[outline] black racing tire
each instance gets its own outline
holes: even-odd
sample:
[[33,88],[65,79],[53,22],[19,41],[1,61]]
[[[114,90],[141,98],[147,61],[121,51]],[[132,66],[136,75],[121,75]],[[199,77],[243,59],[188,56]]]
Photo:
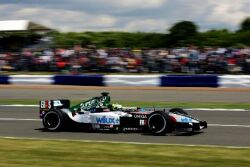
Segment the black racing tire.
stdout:
[[50,131],[60,131],[64,129],[65,128],[66,118],[66,114],[61,111],[62,110],[57,109],[56,110],[52,110],[48,112],[44,115],[43,120],[42,120],[44,128],[45,128]]
[[172,131],[172,127],[170,118],[168,114],[166,112],[162,111],[156,111],[152,113],[151,113],[148,118],[148,129],[151,134],[159,136],[165,135],[167,132],[171,132]]
[[181,108],[173,108],[169,110],[169,112],[174,113],[178,113],[184,115],[188,115],[188,113]]

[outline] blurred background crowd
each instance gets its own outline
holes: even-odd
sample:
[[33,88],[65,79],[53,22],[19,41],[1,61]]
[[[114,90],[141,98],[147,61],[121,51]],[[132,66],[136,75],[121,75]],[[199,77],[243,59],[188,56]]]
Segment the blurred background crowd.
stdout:
[[73,48],[67,49],[62,48],[46,49],[24,49],[20,52],[6,52],[0,54],[0,71],[43,71],[79,74],[77,73],[100,72],[120,72],[151,73],[157,72],[164,73],[174,72],[175,73],[219,73],[250,73],[250,48],[239,49],[231,48],[206,48],[200,49],[196,47],[175,48],[169,49],[131,49],[111,48],[105,49],[87,48],[83,48],[79,45],[75,45]]
[[[226,29],[199,31],[199,27],[192,21],[181,21],[176,23],[165,33],[131,32],[61,32],[51,29],[44,30],[44,27],[29,21],[29,27],[38,28],[37,32],[33,29],[29,29],[21,31],[9,31],[3,30],[0,34],[0,71],[39,71],[77,74],[84,73],[94,72],[101,73],[119,72],[128,73],[192,73],[207,73],[228,74],[226,73],[241,74],[250,73],[250,17],[248,17],[241,22],[237,31],[231,31]],[[12,21],[16,24],[20,22]],[[16,28],[14,26],[9,28]],[[45,31],[42,33],[38,31]]]

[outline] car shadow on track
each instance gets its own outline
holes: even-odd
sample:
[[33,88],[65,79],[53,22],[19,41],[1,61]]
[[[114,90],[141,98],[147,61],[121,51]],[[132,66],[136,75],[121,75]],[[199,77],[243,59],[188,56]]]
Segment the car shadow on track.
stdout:
[[[129,132],[111,131],[102,131],[94,130],[78,129],[67,129],[59,131],[50,131],[45,128],[37,128],[39,129],[34,129],[34,130],[42,132],[51,133],[61,133],[65,132],[76,133],[91,133],[95,134],[93,133],[104,134],[131,134],[135,133],[138,134],[140,133],[141,135],[150,136],[158,136],[156,135],[152,135],[151,133],[145,132],[137,132],[133,131]],[[165,135],[162,136],[194,136],[202,133],[204,132],[178,132],[174,133],[168,133]]]
[[112,134],[117,134],[122,132],[116,131],[104,131],[92,130],[80,129],[82,128],[78,129],[66,129],[58,131],[52,131],[48,130],[45,128],[37,128],[39,129],[34,129],[34,130],[42,132],[53,133],[61,133],[65,132],[80,133],[97,133]]
[[205,132],[183,132],[185,133],[180,133],[172,134],[175,136],[194,136]]

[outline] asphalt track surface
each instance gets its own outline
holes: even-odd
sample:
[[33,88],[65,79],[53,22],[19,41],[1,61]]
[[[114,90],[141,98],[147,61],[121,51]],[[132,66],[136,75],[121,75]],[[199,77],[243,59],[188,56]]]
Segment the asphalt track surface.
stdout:
[[250,102],[250,88],[239,88],[235,89],[227,88],[180,88],[158,87],[91,87],[71,86],[41,85],[29,85],[31,86],[23,85],[0,85],[0,99],[49,99],[53,98],[72,99],[81,99],[85,100],[95,96],[99,96],[101,92],[105,91],[110,92],[112,99],[118,100],[133,101],[152,101],[187,102]]
[[[212,145],[250,147],[250,111],[189,111],[189,114],[199,118],[208,122],[210,126],[201,133],[193,135],[177,134],[169,134],[165,136],[152,136],[139,133],[123,133],[115,134],[104,132],[106,133],[89,133],[81,131],[82,132],[47,132],[42,129],[42,122],[38,118],[38,109],[34,107],[4,107],[0,106],[0,136],[5,137],[23,137],[32,138],[55,139],[91,140],[100,141],[136,142],[149,143],[187,144],[196,145]],[[124,89],[109,88],[108,91],[112,93],[117,100],[132,100],[136,99],[138,101],[164,101],[199,101],[216,102],[220,101],[233,102],[250,102],[250,92],[247,90],[231,90],[223,91],[219,89],[208,89],[206,90],[181,88],[176,90],[174,89],[132,89],[128,88]],[[97,96],[102,89],[100,88],[75,88],[71,90],[67,88],[50,88],[46,89],[42,87],[32,88],[16,88],[4,87],[0,86],[0,99],[8,98],[9,99],[16,99],[25,98],[29,99],[34,98],[58,98],[58,97],[74,99],[84,96],[83,100],[88,98],[87,97]]]

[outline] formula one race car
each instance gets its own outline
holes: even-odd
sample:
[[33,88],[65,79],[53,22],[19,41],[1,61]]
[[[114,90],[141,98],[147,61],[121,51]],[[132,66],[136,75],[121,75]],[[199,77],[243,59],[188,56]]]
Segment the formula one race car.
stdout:
[[150,133],[154,135],[165,135],[166,133],[177,132],[193,132],[198,131],[202,129],[207,128],[207,121],[201,121],[195,118],[188,115],[184,110],[179,108],[175,108],[168,110],[147,110],[136,107],[124,107],[118,104],[110,104],[111,99],[108,93],[104,92],[100,97],[95,97],[91,99],[74,106],[70,107],[70,100],[40,100],[40,117],[42,120],[45,129],[52,131],[58,131],[71,128],[75,128],[79,127],[88,130],[108,130],[116,132],[120,132],[135,131],[141,132]]

